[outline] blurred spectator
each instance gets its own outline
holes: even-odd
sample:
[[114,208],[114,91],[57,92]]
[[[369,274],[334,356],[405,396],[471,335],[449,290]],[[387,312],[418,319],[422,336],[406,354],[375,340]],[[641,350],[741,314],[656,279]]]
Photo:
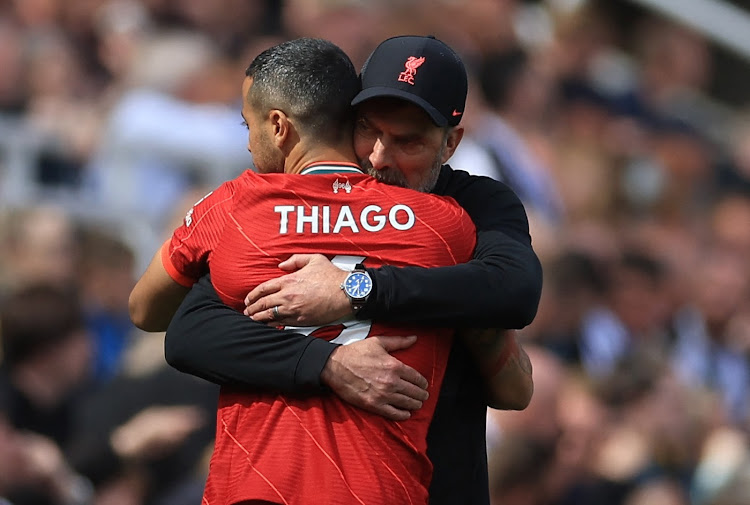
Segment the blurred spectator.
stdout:
[[[531,346],[537,391],[527,412],[488,412],[493,502],[505,505],[747,505],[750,430],[750,117],[746,95],[721,103],[719,80],[732,80],[745,63],[728,57],[699,27],[687,27],[642,7],[643,2],[493,0],[0,0],[0,310],[44,338],[19,339],[13,323],[3,328],[3,385],[0,389],[0,502],[31,503],[30,489],[46,505],[83,503],[93,495],[98,505],[176,505],[198,501],[213,426],[211,387],[163,368],[161,340],[134,333],[125,313],[124,294],[188,206],[212,187],[250,166],[236,93],[247,63],[265,47],[298,36],[325,37],[342,46],[359,67],[376,43],[392,34],[432,34],[451,43],[468,63],[470,92],[465,112],[466,135],[451,163],[455,168],[503,179],[517,190],[527,207],[535,249],[545,268],[545,286],[536,320],[521,332]],[[63,296],[66,300],[19,302],[19,296]],[[95,381],[103,390],[91,395],[73,393]],[[83,311],[66,333],[65,314]]]
[[714,202],[709,215],[710,221],[710,234],[717,245],[733,251],[739,256],[750,257],[750,226],[746,226],[750,221],[750,191],[727,191],[717,196]]
[[59,287],[41,284],[21,288],[7,297],[3,302],[0,314],[2,327],[3,373],[2,387],[9,405],[8,416],[15,427],[31,430],[49,437],[62,446],[67,442],[72,428],[72,414],[89,385],[92,351],[91,340],[86,333],[82,310],[76,295]]
[[[658,217],[672,221],[689,220],[705,212],[709,202],[711,192],[716,190],[713,182],[714,154],[710,145],[692,128],[678,121],[665,120],[659,122],[655,127],[649,142],[649,155],[653,164],[652,168],[660,172],[660,184],[656,189],[654,202],[645,202],[651,212]],[[637,173],[625,174],[624,192],[626,199],[636,210],[642,210],[638,196],[639,191]]]
[[638,28],[636,39],[636,52],[641,66],[635,104],[648,114],[673,118],[681,121],[702,134],[721,143],[725,142],[726,126],[725,111],[707,97],[706,91],[711,83],[713,59],[706,39],[697,32],[686,26],[655,16],[645,18]]
[[521,436],[516,437],[504,437],[490,454],[489,461],[491,504],[496,505],[540,505],[547,502],[543,482],[555,457],[554,446],[527,439]]
[[691,499],[691,504],[704,505],[738,505],[745,502],[750,494],[750,445],[748,438],[747,431],[723,426],[719,426],[709,434],[705,441],[700,459],[696,467],[695,475],[689,488]]
[[71,464],[94,484],[98,500],[112,504],[177,505],[200,502],[215,431],[215,412],[218,388],[200,379],[178,372],[166,365],[163,359],[163,339],[150,334],[140,334],[128,348],[121,370],[83,404],[69,449]]
[[7,284],[0,289],[1,291],[34,283],[45,282],[64,288],[74,284],[79,251],[77,241],[77,225],[64,209],[53,206],[39,206],[19,209],[9,212],[5,219],[5,226],[0,230],[2,250],[0,256],[0,279]]
[[605,283],[604,267],[594,258],[582,251],[566,250],[544,264],[544,287],[537,316],[530,326],[522,331],[540,345],[550,350],[571,367],[581,367],[581,343],[584,320],[590,312],[598,303],[604,293]]
[[3,70],[0,76],[0,117],[7,115],[11,116],[19,114],[24,110],[25,106],[24,84],[23,80],[24,72],[24,64],[22,56],[22,32],[8,20],[4,18],[0,22],[0,66]]
[[13,499],[15,505],[86,505],[92,503],[92,486],[87,479],[75,473],[63,457],[58,447],[49,439],[43,436],[13,428],[6,419],[0,406],[0,504],[13,505],[7,498]]
[[135,282],[135,260],[134,253],[124,241],[110,233],[91,226],[83,229],[81,244],[81,262],[79,278],[87,328],[94,339],[94,375],[96,380],[104,381],[112,377],[117,371],[120,365],[122,355],[129,343],[131,335],[135,330],[128,313],[128,296]]
[[481,126],[476,129],[477,140],[484,145],[495,162],[494,178],[505,182],[515,190],[530,212],[535,212],[554,223],[558,223],[563,217],[563,207],[550,169],[541,162],[539,154],[533,151],[531,141],[535,139],[537,124],[550,99],[550,85],[545,75],[535,69],[527,53],[518,46],[504,51],[484,56],[481,61],[478,76],[484,99],[488,106],[483,117],[479,119]]
[[51,30],[33,36],[27,43],[27,77],[29,98],[26,117],[28,126],[43,140],[36,160],[35,181],[47,190],[75,190],[80,183],[83,167],[99,139],[98,132],[101,127],[101,117],[96,103],[88,100],[86,87],[91,85],[86,75],[81,57],[65,34]]
[[[552,124],[555,146],[555,179],[565,207],[566,216],[569,222],[589,220],[601,220],[608,224],[615,214],[618,183],[616,173],[619,151],[612,150],[608,138],[608,129],[614,129],[614,117],[607,97],[579,76],[561,80],[558,87]],[[617,148],[622,149],[623,135],[617,134]]]
[[677,315],[675,325],[676,338],[674,356],[676,368],[682,378],[692,387],[709,389],[721,397],[722,410],[730,422],[746,426],[750,420],[750,362],[748,358],[750,339],[745,326],[735,327],[733,322],[747,305],[747,299],[750,292],[750,273],[746,256],[740,256],[719,247],[711,247],[706,251],[693,275],[692,300]]
[[564,386],[567,371],[563,363],[555,356],[548,351],[537,346],[523,344],[529,355],[534,371],[534,395],[529,406],[525,410],[513,412],[490,410],[488,414],[487,436],[489,449],[494,450],[496,444],[507,437],[521,436],[547,444],[554,444],[558,437],[560,429],[556,413],[558,408],[558,399]]
[[6,415],[7,401],[4,397],[0,397],[0,504],[5,505],[9,503],[6,499],[8,493],[19,479],[14,470],[17,464],[19,449],[19,440],[15,429],[10,423]]
[[600,305],[590,310],[583,320],[580,348],[581,360],[586,371],[591,377],[600,378],[614,371],[619,362],[629,355],[646,349],[658,356],[666,357],[670,345],[668,333],[671,314],[667,310],[667,272],[663,264],[657,259],[639,251],[625,251],[609,269],[605,292]]
[[629,494],[625,500],[624,505],[648,505],[652,504],[667,505],[690,505],[688,496],[683,487],[680,483],[668,478],[661,478],[652,480],[638,486]]
[[87,168],[84,192],[86,201],[105,210],[110,218],[137,228],[142,241],[136,245],[138,255],[150,255],[159,243],[155,237],[161,233],[162,219],[184,192],[196,184],[218,185],[252,164],[246,149],[246,136],[236,109],[219,100],[225,98],[193,93],[202,82],[217,70],[218,54],[214,45],[200,33],[174,32],[147,38],[140,47],[133,67],[128,74],[129,86],[117,100],[110,113],[101,143]]
[[534,395],[528,407],[524,411],[510,412],[490,410],[488,414],[487,434],[491,504],[541,505],[549,499],[549,478],[554,468],[555,450],[560,434],[560,424],[557,416],[558,402],[565,383],[565,368],[557,358],[547,351],[537,347],[524,345],[534,368]]
[[744,467],[740,469],[734,477],[709,501],[706,502],[706,505],[744,505],[747,501],[748,496],[750,496],[750,464],[746,463]]
[[286,0],[281,8],[281,14],[286,34],[289,38],[304,37],[320,37],[331,41],[343,49],[349,55],[357,69],[361,68],[372,49],[385,38],[406,33],[393,27],[401,20],[408,19],[411,26],[408,34],[423,34],[424,30],[417,27],[421,22],[420,17],[409,17],[408,12],[417,6],[412,2],[393,3],[389,5],[383,2],[364,2],[360,0],[339,0],[331,2],[324,0]]
[[746,193],[750,193],[750,137],[750,110],[746,107],[741,110],[729,121],[726,158],[725,162],[720,166],[720,170],[717,175],[719,189],[727,191],[740,191]]
[[91,361],[91,341],[84,328],[83,316],[77,297],[72,293],[51,285],[37,285],[18,289],[3,301],[0,311],[3,359],[0,371],[0,395],[4,400],[3,410],[12,426],[22,438],[16,441],[19,445],[17,474],[10,486],[9,499],[20,504],[61,505],[68,503],[68,495],[89,494],[80,478],[70,469],[63,452],[75,428],[75,412],[90,388],[89,376]]

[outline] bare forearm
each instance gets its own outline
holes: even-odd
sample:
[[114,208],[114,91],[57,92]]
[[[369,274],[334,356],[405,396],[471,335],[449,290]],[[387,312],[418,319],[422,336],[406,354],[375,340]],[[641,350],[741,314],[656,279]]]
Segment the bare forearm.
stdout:
[[179,284],[171,278],[163,266],[160,252],[157,252],[147,269],[138,281],[131,292],[129,299],[129,311],[131,319],[136,326],[145,331],[153,332],[166,330],[174,314],[190,288]]
[[[176,293],[174,298],[168,298],[160,300],[148,300],[148,303],[139,303],[143,300],[132,295],[129,308],[131,319],[135,326],[142,330],[150,332],[161,332],[166,330],[171,320],[181,303],[179,296],[185,296],[181,289],[175,288]],[[138,295],[138,291],[133,291],[134,295]]]
[[470,329],[461,331],[460,336],[472,353],[484,379],[487,390],[487,401],[489,406],[496,409],[513,410],[522,410],[528,406],[533,393],[532,365],[528,356],[518,340],[518,336],[515,330],[489,329]]

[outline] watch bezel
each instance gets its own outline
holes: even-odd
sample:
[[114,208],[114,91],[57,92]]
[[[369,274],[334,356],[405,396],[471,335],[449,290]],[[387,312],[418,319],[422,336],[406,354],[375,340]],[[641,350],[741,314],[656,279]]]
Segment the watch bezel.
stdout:
[[[371,276],[369,274],[362,265],[357,265],[354,270],[349,272],[341,285],[341,288],[349,299],[352,308],[355,313],[362,308],[372,292],[374,287]],[[354,275],[361,275],[367,279],[369,288],[363,296],[354,296],[349,290],[348,282]]]
[[[355,270],[349,273],[345,279],[343,284],[344,290],[349,297],[354,300],[364,300],[368,297],[372,290],[372,279],[366,271]],[[356,295],[349,290],[353,288],[349,285],[350,279],[360,276],[367,280],[367,284],[366,293],[360,296]]]

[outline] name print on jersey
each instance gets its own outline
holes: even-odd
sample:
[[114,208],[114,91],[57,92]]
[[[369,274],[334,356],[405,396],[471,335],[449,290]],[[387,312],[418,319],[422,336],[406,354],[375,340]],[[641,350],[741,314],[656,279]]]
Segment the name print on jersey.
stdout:
[[352,233],[358,233],[362,230],[368,232],[378,232],[389,226],[398,231],[407,231],[413,227],[416,220],[414,212],[409,206],[402,204],[396,204],[386,210],[377,205],[372,204],[363,208],[357,217],[348,205],[343,205],[335,216],[332,215],[330,206],[276,205],[273,211],[279,215],[279,234],[290,234],[290,227],[297,234],[309,233],[314,234],[321,234],[339,233],[346,228],[350,229]]

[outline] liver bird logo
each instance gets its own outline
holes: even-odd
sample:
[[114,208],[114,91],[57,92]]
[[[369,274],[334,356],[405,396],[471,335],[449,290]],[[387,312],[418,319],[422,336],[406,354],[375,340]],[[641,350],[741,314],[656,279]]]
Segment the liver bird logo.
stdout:
[[425,60],[425,56],[418,58],[414,56],[409,56],[405,63],[405,70],[399,74],[398,81],[402,82],[406,82],[414,86],[414,77],[417,73],[417,69],[423,64]]

